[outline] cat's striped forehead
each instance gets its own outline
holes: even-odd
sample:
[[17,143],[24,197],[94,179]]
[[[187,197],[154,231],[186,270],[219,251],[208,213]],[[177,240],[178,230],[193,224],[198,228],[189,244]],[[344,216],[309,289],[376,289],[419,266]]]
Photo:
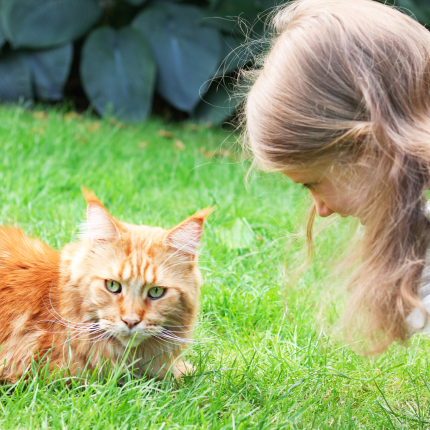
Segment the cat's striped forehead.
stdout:
[[121,261],[118,268],[118,277],[125,281],[130,281],[134,279],[139,278],[143,283],[148,284],[154,284],[157,280],[157,271],[153,261],[148,257],[140,260],[133,255],[132,256]]
[[162,243],[163,234],[164,230],[160,228],[153,228],[145,226],[137,226],[127,225],[126,230],[122,235],[122,239],[120,243],[120,249],[116,254],[118,258],[116,270],[119,278],[125,281],[139,280],[142,284],[156,284],[158,268],[166,258],[166,248]]

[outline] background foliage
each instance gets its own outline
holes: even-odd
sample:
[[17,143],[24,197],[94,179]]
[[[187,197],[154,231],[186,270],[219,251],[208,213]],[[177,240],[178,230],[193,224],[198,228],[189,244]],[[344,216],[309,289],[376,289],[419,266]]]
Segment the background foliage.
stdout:
[[[246,38],[261,38],[265,12],[286,0],[0,0],[0,101],[36,100],[54,102],[71,99],[83,107],[90,105],[102,116],[111,116],[123,121],[136,122],[145,120],[154,108],[154,98],[163,104],[167,102],[171,107],[198,122],[217,124],[228,118],[236,110],[237,100],[233,95],[232,85],[237,68],[244,66],[252,57],[253,51],[259,44],[246,44]],[[425,24],[430,21],[430,3],[426,0],[397,0],[395,4]]]
[[[21,98],[55,102],[82,93],[100,115],[108,115],[124,121],[143,121],[151,112],[155,93],[175,109],[190,115],[195,121],[219,123],[235,111],[236,101],[230,97],[228,76],[233,76],[239,65],[245,64],[249,58],[247,53],[228,55],[245,41],[245,31],[238,23],[238,15],[243,22],[253,23],[257,14],[274,5],[274,0],[98,0],[1,0],[0,5],[0,100],[5,101],[16,101]],[[221,81],[212,81],[215,75],[227,77]],[[261,32],[262,22],[254,29]]]

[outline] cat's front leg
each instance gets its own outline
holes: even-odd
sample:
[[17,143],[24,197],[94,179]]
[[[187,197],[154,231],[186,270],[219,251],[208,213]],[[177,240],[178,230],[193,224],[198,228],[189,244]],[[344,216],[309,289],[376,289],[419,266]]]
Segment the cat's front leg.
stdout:
[[175,378],[178,379],[185,376],[195,373],[195,367],[189,363],[181,360],[177,360],[170,364],[171,365],[166,365],[160,368],[158,372],[154,372],[157,380],[163,380],[168,373],[172,372]]
[[172,367],[173,373],[176,379],[178,379],[184,376],[190,375],[196,372],[196,368],[193,366],[188,362],[184,361],[179,361],[179,360],[174,363]]

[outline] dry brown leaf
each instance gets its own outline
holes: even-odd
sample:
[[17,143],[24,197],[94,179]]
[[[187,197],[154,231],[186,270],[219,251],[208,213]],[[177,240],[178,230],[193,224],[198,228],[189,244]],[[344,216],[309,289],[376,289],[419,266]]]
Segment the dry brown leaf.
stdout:
[[125,124],[118,121],[115,118],[111,117],[108,120],[112,125],[117,126],[122,129],[126,127],[126,125]]
[[78,112],[73,111],[72,112],[68,112],[68,113],[64,115],[64,118],[67,122],[73,119],[83,120],[82,119],[84,118],[83,115],[76,113]]
[[143,141],[139,143],[139,147],[143,148],[147,147],[148,143],[147,141]]
[[86,129],[90,132],[95,132],[99,130],[100,128],[100,122],[95,122],[93,123],[89,123],[85,125]]
[[41,128],[33,127],[32,130],[32,132],[37,134],[44,135],[45,135],[45,129]]
[[49,115],[48,113],[43,111],[38,111],[40,112],[34,112],[32,116],[36,119],[40,119],[49,117]]
[[219,156],[232,157],[232,155],[230,151],[226,149],[218,149],[220,150],[216,150],[213,154],[215,156]]
[[182,151],[183,149],[184,151],[186,147],[185,145],[182,141],[178,140],[175,140],[175,144],[174,142],[175,147]]
[[203,155],[208,158],[211,158],[213,154],[213,152],[208,150],[205,148],[201,147],[200,149],[199,147],[199,153]]
[[184,128],[189,130],[193,130],[195,131],[199,129],[199,126],[196,124],[186,124],[185,123]]
[[88,143],[89,141],[88,139],[80,134],[76,134],[75,137],[76,140],[82,143]]
[[165,130],[160,129],[162,130],[158,130],[158,135],[163,137],[172,138],[173,138],[173,132]]
[[204,148],[200,148],[199,150],[200,154],[204,155],[205,157],[210,158],[220,156],[231,158],[231,159],[236,161],[236,159],[235,155],[231,153],[228,149],[219,149],[215,151],[211,151]]

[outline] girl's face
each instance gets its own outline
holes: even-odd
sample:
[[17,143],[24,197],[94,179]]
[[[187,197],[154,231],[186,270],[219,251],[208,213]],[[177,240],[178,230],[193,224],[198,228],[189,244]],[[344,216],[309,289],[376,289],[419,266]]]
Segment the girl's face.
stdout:
[[365,197],[365,188],[361,183],[359,188],[356,181],[339,169],[331,168],[319,168],[305,169],[301,168],[296,170],[292,169],[285,170],[281,172],[294,182],[301,184],[309,189],[315,203],[317,214],[321,217],[326,217],[334,213],[336,213],[343,217],[350,215],[360,217],[359,209]]

